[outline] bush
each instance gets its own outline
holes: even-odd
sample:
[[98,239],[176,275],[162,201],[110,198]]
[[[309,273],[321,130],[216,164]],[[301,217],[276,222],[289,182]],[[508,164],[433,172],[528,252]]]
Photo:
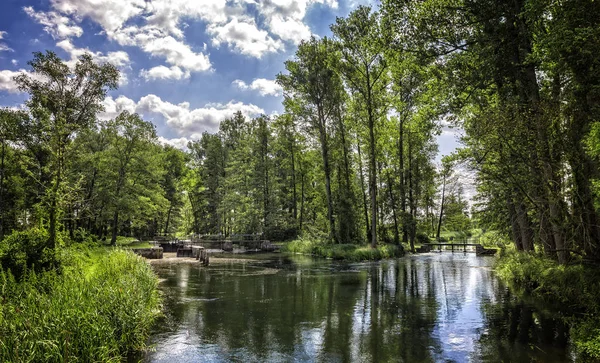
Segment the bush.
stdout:
[[90,275],[83,264],[65,266],[65,273],[60,275],[53,271],[38,273],[29,270],[25,273],[21,282],[16,282],[10,273],[0,269],[0,298],[3,302],[0,306],[0,362],[42,362],[87,361],[120,362],[128,353],[144,349],[151,325],[159,313],[160,302],[157,290],[157,279],[148,264],[139,257],[124,251],[114,251],[96,260],[96,267]]
[[10,270],[16,280],[20,280],[24,274],[26,270],[30,269],[36,272],[40,272],[59,268],[60,264],[54,249],[48,247],[49,234],[44,230],[38,229],[32,229],[26,231],[18,232],[14,232],[10,235],[0,242],[0,266],[5,270]]

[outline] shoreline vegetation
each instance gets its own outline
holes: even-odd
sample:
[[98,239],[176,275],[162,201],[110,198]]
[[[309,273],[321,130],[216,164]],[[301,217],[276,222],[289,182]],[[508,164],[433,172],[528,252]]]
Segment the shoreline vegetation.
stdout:
[[341,260],[354,262],[379,260],[383,259],[403,256],[405,254],[404,247],[390,244],[378,245],[375,249],[367,245],[347,244],[334,244],[316,240],[302,239],[298,239],[287,243],[283,245],[281,251],[290,253],[311,255],[336,260]]
[[567,265],[563,265],[541,254],[531,253],[522,253],[512,250],[504,250],[497,262],[495,267],[496,275],[518,295],[522,296],[526,295],[531,296],[534,300],[544,302],[554,306],[564,320],[570,327],[570,335],[575,349],[582,361],[596,361],[600,359],[600,269],[596,266],[589,266],[581,263]]
[[[124,249],[76,244],[67,247],[58,247],[55,252],[57,262],[52,269],[41,270],[30,264],[16,276],[0,267],[0,362],[62,362],[84,360],[88,361],[119,362],[134,354],[144,351],[155,319],[162,314],[162,303],[158,287],[159,280],[148,263],[142,258]],[[6,243],[0,253],[1,259],[6,257]]]

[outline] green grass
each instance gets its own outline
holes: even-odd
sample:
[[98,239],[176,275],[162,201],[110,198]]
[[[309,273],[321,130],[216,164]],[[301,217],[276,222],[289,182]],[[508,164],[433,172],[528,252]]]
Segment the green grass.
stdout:
[[294,241],[289,242],[283,245],[282,252],[306,254],[337,260],[356,261],[378,260],[382,259],[402,256],[404,252],[403,248],[393,245],[381,245],[374,249],[368,246],[352,244],[332,244],[319,241],[315,241],[299,239]]
[[518,292],[527,292],[533,297],[556,307],[571,327],[572,340],[582,359],[600,359],[600,268],[580,265],[560,265],[556,262],[541,255],[515,252],[511,251],[502,255],[495,266],[498,277]]
[[144,349],[151,326],[160,312],[161,303],[157,288],[158,280],[148,264],[141,258],[121,249],[110,249],[101,247],[89,248],[79,246],[61,250],[63,265],[60,273],[55,271],[36,273],[29,271],[20,282],[16,282],[10,273],[0,269],[0,356],[1,362],[46,362],[87,361],[120,362],[130,353]]

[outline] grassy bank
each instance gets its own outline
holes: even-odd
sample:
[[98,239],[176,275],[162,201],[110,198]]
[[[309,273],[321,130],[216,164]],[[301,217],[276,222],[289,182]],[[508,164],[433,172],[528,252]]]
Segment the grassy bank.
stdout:
[[527,292],[535,298],[540,299],[558,308],[571,327],[571,337],[576,349],[581,355],[582,359],[600,360],[600,269],[581,265],[562,266],[554,261],[539,255],[511,252],[503,255],[498,261],[496,268],[497,274],[501,279],[518,292]]
[[401,247],[394,245],[381,245],[374,249],[368,246],[352,244],[333,244],[317,241],[301,239],[286,243],[282,247],[282,252],[306,254],[337,260],[356,261],[378,260],[387,258],[398,257],[404,255],[404,251]]
[[119,362],[130,353],[144,349],[152,323],[160,312],[160,299],[157,288],[158,281],[147,262],[127,251],[102,248],[71,248],[61,249],[61,269],[35,273],[30,269],[22,275],[19,282],[8,272],[0,269],[0,362],[52,362],[85,361]]

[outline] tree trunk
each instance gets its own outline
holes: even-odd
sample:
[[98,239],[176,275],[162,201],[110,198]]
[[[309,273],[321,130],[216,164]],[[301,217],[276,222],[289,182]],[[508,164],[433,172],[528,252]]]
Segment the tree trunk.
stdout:
[[331,175],[329,160],[329,153],[326,129],[324,122],[324,117],[320,115],[323,112],[319,111],[321,122],[319,126],[319,130],[321,142],[322,158],[323,158],[326,188],[327,205],[329,226],[330,226],[330,239],[337,243],[335,224],[333,213],[333,203],[331,189]]
[[396,209],[396,204],[392,189],[392,182],[388,172],[387,176],[388,186],[388,187],[390,198],[392,208],[392,212],[394,225],[394,243],[397,245],[401,244],[400,243],[399,232],[397,216]]
[[170,221],[172,210],[173,208],[172,201],[169,206],[164,230],[164,234],[166,235],[168,234]]
[[112,246],[116,246],[117,235],[118,233],[118,224],[119,214],[118,210],[115,210],[113,217],[112,226],[111,244]]
[[[400,170],[399,174],[400,186],[400,203],[401,207],[402,215],[405,216],[407,207],[406,202],[405,172],[404,169],[404,115],[400,119],[399,131],[398,154]],[[408,230],[403,222],[402,230],[403,234],[402,241],[406,243],[408,240]]]
[[371,233],[368,213],[367,200],[365,189],[364,175],[363,173],[362,158],[361,154],[360,141],[357,136],[357,143],[358,159],[360,175],[361,185],[361,190],[363,198],[363,206],[364,214],[366,229],[366,234],[367,240],[370,240],[370,233]]
[[372,113],[371,107],[367,107],[369,108],[369,124],[370,156],[370,181],[371,207],[371,247],[376,249],[377,243],[377,189],[376,166],[376,149],[375,140],[374,119]]
[[521,231],[518,221],[518,214],[515,207],[514,202],[510,194],[508,192],[506,197],[508,214],[510,220],[512,237],[515,247],[518,251],[522,251],[524,249],[522,240]]
[[442,222],[444,208],[445,198],[446,177],[445,173],[443,176],[442,193],[440,207],[439,219],[436,236],[437,241],[440,241],[440,237]]

